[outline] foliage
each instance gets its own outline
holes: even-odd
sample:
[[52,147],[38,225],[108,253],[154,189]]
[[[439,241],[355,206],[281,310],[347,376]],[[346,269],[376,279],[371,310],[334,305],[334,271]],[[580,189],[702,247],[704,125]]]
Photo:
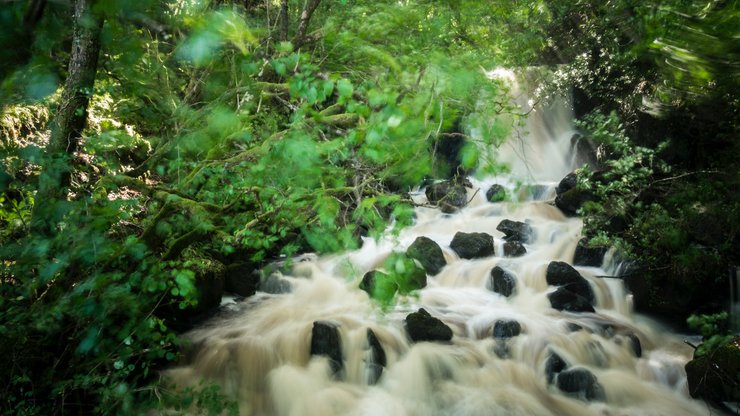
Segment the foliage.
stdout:
[[[157,380],[158,371],[179,359],[177,331],[187,330],[193,317],[217,305],[227,265],[247,263],[255,268],[278,256],[310,250],[329,252],[355,247],[362,235],[379,236],[391,222],[396,230],[412,222],[413,206],[406,192],[427,177],[446,172],[435,150],[444,133],[456,129],[473,138],[460,161],[465,169],[486,168],[479,157],[504,138],[508,122],[497,85],[481,69],[494,65],[490,20],[476,20],[487,9],[476,3],[320,2],[304,34],[292,24],[286,37],[275,24],[280,10],[261,2],[172,2],[97,1],[91,11],[105,19],[95,85],[89,92],[88,118],[77,152],[61,156],[42,153],[31,135],[43,136],[58,116],[56,94],[68,74],[69,45],[74,43],[71,10],[66,3],[50,2],[37,21],[19,1],[0,12],[0,20],[16,30],[2,33],[3,46],[28,39],[28,48],[14,55],[12,48],[0,48],[9,65],[0,74],[3,133],[15,143],[4,148],[0,214],[2,244],[0,369],[10,380],[2,389],[2,411],[19,414],[98,413],[137,414],[152,410],[213,414],[234,409],[212,385],[193,391],[168,392]],[[61,198],[49,202],[49,217],[33,219],[39,169],[52,174],[57,167],[48,160],[62,160],[73,174]],[[391,263],[394,292],[410,293],[408,259]],[[290,1],[288,21],[298,23],[307,2]],[[43,232],[31,229],[32,219],[49,225]],[[498,8],[490,17],[503,18],[504,12]]]
[[734,337],[727,330],[728,316],[727,311],[710,315],[691,315],[687,320],[689,327],[699,332],[703,338],[703,343],[696,349],[695,357],[706,355],[720,346],[730,341]]
[[[586,165],[581,172],[578,185],[580,189],[593,193],[595,200],[587,202],[582,209],[584,216],[584,233],[591,235],[593,244],[605,246],[615,243],[625,255],[633,254],[629,245],[621,237],[611,238],[607,234],[613,229],[612,222],[626,219],[634,214],[634,208],[644,208],[638,197],[652,185],[656,175],[668,173],[671,168],[655,155],[660,149],[656,150],[640,146],[635,146],[626,135],[623,126],[614,112],[608,115],[595,112],[578,122],[578,127],[589,133],[590,138],[601,147],[600,151],[610,154],[603,164],[604,170],[595,175]],[[644,216],[646,220],[655,222],[657,211]],[[637,230],[635,238],[645,238],[646,235]],[[659,206],[644,206],[649,210],[659,209]]]
[[426,285],[426,273],[422,266],[415,260],[403,253],[393,252],[384,262],[383,272],[377,273],[371,296],[374,299],[380,304],[382,308],[386,309],[393,305],[398,299],[397,295],[414,295],[414,291]]

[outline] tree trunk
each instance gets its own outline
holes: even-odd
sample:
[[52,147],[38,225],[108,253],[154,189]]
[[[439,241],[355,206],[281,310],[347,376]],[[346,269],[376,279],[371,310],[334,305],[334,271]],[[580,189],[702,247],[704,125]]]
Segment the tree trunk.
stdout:
[[306,36],[310,20],[315,10],[318,6],[322,0],[306,0],[304,8],[301,15],[296,34],[292,42],[296,50],[300,48],[306,40]]
[[74,6],[74,30],[71,54],[68,69],[68,74],[56,113],[51,123],[51,137],[46,149],[46,156],[39,182],[39,187],[36,195],[32,219],[32,224],[35,231],[48,231],[50,226],[57,221],[56,215],[58,203],[66,199],[72,170],[71,160],[79,145],[79,140],[87,118],[87,110],[94,84],[100,47],[100,36],[104,19],[91,11],[94,0],[76,0]]
[[282,0],[279,15],[279,41],[287,41],[289,34],[289,15],[288,0]]

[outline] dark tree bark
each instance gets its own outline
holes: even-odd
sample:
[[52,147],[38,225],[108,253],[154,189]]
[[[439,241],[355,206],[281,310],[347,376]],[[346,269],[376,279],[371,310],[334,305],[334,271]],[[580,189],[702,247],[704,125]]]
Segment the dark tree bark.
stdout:
[[279,15],[279,41],[287,41],[289,34],[289,15],[288,0],[282,0]]
[[103,18],[92,12],[93,0],[76,0],[74,6],[74,31],[67,78],[57,111],[51,123],[51,137],[46,149],[46,158],[39,180],[39,187],[35,200],[32,222],[35,231],[47,231],[50,224],[57,220],[54,215],[58,201],[66,199],[72,171],[71,160],[78,147],[81,134],[87,119],[87,110],[94,84],[100,47],[100,36],[103,24]]
[[300,18],[296,34],[292,42],[295,49],[299,48],[304,44],[306,40],[306,36],[310,20],[314,12],[319,5],[322,0],[306,0],[306,2]]

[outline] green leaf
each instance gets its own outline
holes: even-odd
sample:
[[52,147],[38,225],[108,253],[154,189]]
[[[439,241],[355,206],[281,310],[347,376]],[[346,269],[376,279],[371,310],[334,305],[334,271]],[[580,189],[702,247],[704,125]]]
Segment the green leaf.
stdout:
[[340,98],[348,98],[352,96],[354,90],[352,84],[349,80],[345,79],[340,79],[336,85],[338,94]]

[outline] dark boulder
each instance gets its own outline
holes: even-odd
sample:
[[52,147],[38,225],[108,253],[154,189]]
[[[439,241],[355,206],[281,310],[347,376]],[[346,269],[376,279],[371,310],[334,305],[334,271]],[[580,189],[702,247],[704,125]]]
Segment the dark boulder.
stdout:
[[740,401],[740,363],[740,336],[733,336],[719,346],[714,348],[702,355],[695,354],[694,359],[688,362],[685,367],[690,395],[695,398],[702,398],[714,403],[725,402],[736,402]]
[[382,279],[387,279],[389,278],[388,274],[382,272],[377,270],[373,270],[366,273],[365,274],[359,286],[360,289],[366,292],[372,297],[376,289],[378,281]]
[[504,243],[503,247],[504,257],[518,257],[523,255],[527,253],[526,249],[522,243],[518,241],[508,241]]
[[574,312],[595,312],[595,311],[590,301],[584,297],[570,291],[564,287],[559,287],[556,291],[547,295],[552,307],[556,310]]
[[595,300],[595,295],[590,285],[586,279],[582,277],[578,271],[567,263],[558,261],[549,262],[546,272],[546,280],[549,285],[559,286],[584,298],[592,305]]
[[279,294],[290,293],[292,290],[292,285],[290,281],[284,277],[278,274],[273,274],[266,278],[260,283],[259,288],[262,292],[273,294]]
[[561,371],[556,378],[556,385],[562,391],[575,396],[581,399],[590,400],[604,401],[606,397],[602,387],[595,376],[588,370],[584,368],[574,368]]
[[260,275],[254,271],[253,265],[250,263],[235,263],[235,264],[226,265],[224,273],[224,290],[241,296],[248,297],[254,294],[259,287],[260,283]]
[[582,238],[577,244],[574,255],[573,264],[575,265],[584,266],[599,267],[602,265],[604,256],[607,250],[607,247],[589,247],[587,238]]
[[510,358],[511,352],[508,343],[506,342],[506,338],[494,338],[495,342],[493,347],[493,351],[496,356],[501,359],[505,359]]
[[409,314],[405,319],[406,330],[410,338],[413,342],[428,341],[451,341],[453,334],[452,329],[438,319],[432,316],[422,308],[415,312]]
[[587,202],[595,199],[594,195],[590,192],[576,188],[573,188],[556,196],[555,201],[555,205],[567,216],[576,216],[579,209]]
[[317,321],[313,323],[310,351],[310,355],[317,355],[329,357],[330,368],[335,376],[339,374],[344,368],[341,339],[337,325],[331,322]]
[[450,244],[451,249],[457,253],[459,257],[466,259],[481,258],[494,255],[494,240],[492,236],[486,233],[469,233],[457,232]]
[[511,296],[514,292],[516,288],[516,279],[514,275],[508,271],[505,270],[499,266],[495,266],[490,273],[490,286],[493,291],[507,297]]
[[368,364],[369,374],[369,384],[372,385],[376,384],[385,368],[387,364],[387,360],[385,352],[380,342],[374,332],[368,328],[367,333],[367,341],[372,355]]
[[524,243],[528,243],[532,241],[534,233],[530,225],[524,222],[514,221],[506,219],[500,222],[496,229],[505,235],[502,239],[509,241],[518,241]]
[[494,325],[493,330],[493,338],[509,338],[517,336],[521,333],[521,325],[517,321],[511,320],[497,320]]
[[434,241],[427,237],[422,236],[417,238],[409,247],[405,254],[410,258],[418,260],[429,275],[436,275],[447,264],[440,246]]
[[570,190],[575,188],[577,184],[577,176],[576,172],[572,172],[568,174],[561,180],[556,188],[556,195],[560,195]]
[[628,343],[635,356],[639,358],[642,357],[642,349],[640,339],[634,333],[630,333],[626,335],[626,336],[628,340]]
[[556,353],[552,352],[548,357],[545,366],[545,372],[548,384],[553,382],[555,376],[567,368],[568,368],[568,364]]
[[576,132],[570,139],[571,145],[571,152],[574,153],[575,159],[575,165],[579,166],[587,165],[598,170],[601,166],[598,161],[597,153],[598,149],[598,145],[592,140]]
[[222,263],[211,260],[203,259],[196,268],[195,284],[196,292],[198,295],[198,302],[194,309],[201,312],[217,308],[221,303],[222,296],[224,292],[224,276],[226,269]]
[[486,199],[490,202],[494,203],[504,201],[507,197],[507,193],[506,188],[498,184],[494,184],[487,190],[486,195]]
[[439,206],[442,212],[447,213],[453,213],[468,204],[467,191],[464,185],[451,181],[444,181],[431,184],[426,189],[425,193],[429,203]]

